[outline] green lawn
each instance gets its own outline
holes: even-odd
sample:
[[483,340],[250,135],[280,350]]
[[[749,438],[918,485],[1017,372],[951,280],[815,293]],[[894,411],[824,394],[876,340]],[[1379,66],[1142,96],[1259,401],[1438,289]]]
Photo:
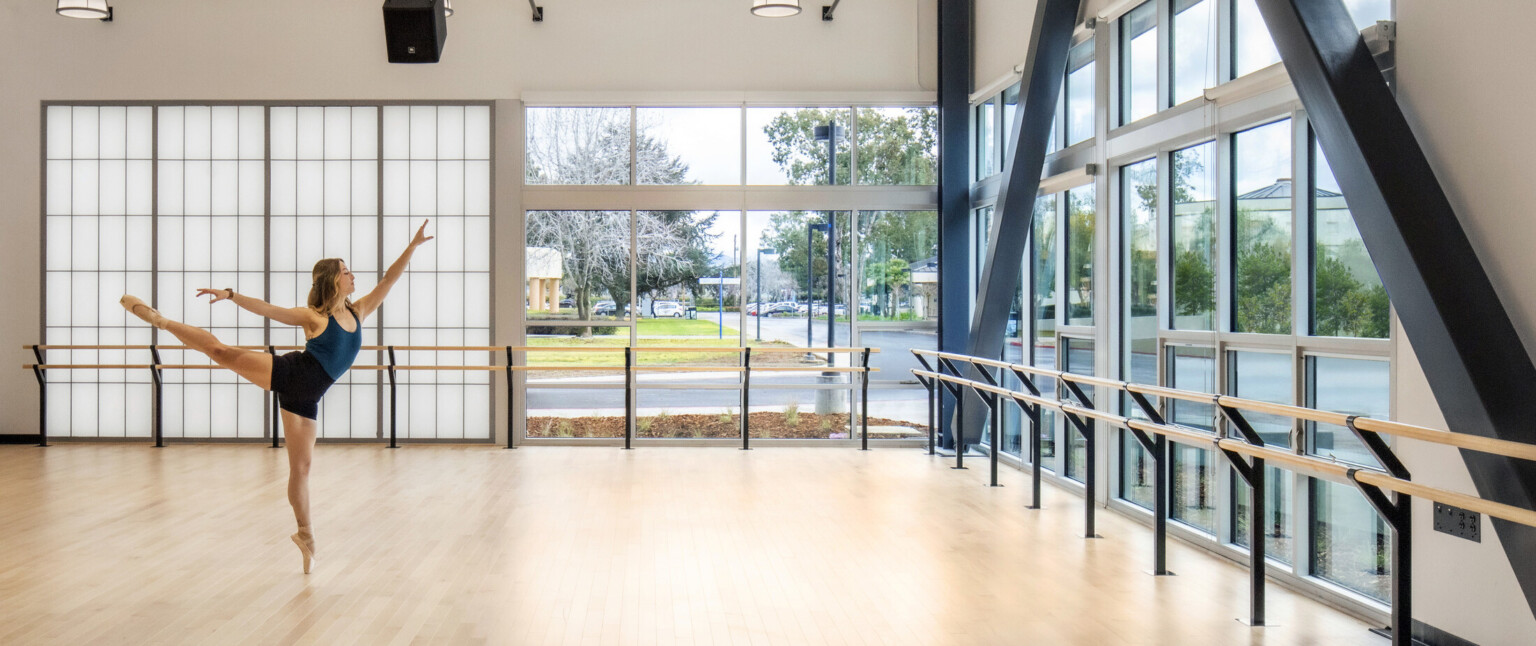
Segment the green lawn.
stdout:
[[[719,332],[718,322],[713,320],[705,320],[701,318],[696,320],[684,319],[639,319],[637,332],[641,336],[683,336],[716,337]],[[724,329],[724,336],[728,339],[733,339],[739,334],[737,330],[728,326]]]
[[[528,354],[528,365],[573,367],[582,366],[623,368],[624,362],[623,347],[628,345],[627,336],[599,336],[584,339],[577,337],[536,337],[528,340],[529,346],[556,348],[614,348],[609,352],[577,351],[570,352],[546,351]],[[737,365],[738,354],[725,352],[702,352],[682,350],[637,353],[637,365]],[[740,347],[736,336],[727,336],[724,340],[708,337],[684,339],[639,339],[638,345],[644,347],[714,347],[733,348]],[[799,358],[789,355],[782,355],[786,360]],[[775,343],[762,345],[786,346],[789,344]],[[697,321],[682,321],[690,324]]]

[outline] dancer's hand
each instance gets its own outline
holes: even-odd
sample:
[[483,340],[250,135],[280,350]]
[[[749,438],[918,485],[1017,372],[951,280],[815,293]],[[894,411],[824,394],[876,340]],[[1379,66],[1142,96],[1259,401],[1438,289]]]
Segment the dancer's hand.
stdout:
[[418,230],[410,243],[411,248],[419,246],[424,243],[433,239],[435,236],[426,236],[424,232],[427,224],[428,220],[425,220]]
[[220,289],[198,288],[196,296],[208,295],[212,297],[209,304],[223,300],[230,300],[232,297],[232,291],[227,289]]

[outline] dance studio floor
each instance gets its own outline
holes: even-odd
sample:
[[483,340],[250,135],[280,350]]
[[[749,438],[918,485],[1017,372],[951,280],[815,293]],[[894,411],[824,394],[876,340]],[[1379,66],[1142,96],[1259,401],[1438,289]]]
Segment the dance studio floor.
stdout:
[[318,446],[311,489],[319,557],[315,574],[303,575],[285,488],[284,452],[257,445],[144,445],[0,446],[0,643],[314,644],[1385,644],[1363,622],[1274,585],[1268,587],[1270,628],[1248,628],[1246,570],[1171,540],[1171,577],[1150,577],[1150,529],[1112,513],[1100,513],[1099,540],[1081,539],[1082,499],[1047,486],[1043,510],[1026,510],[1027,476],[1005,468],[1003,488],[986,488],[984,464],[962,472],[915,449],[760,448],[756,449],[531,447],[511,451],[492,447],[326,445]]

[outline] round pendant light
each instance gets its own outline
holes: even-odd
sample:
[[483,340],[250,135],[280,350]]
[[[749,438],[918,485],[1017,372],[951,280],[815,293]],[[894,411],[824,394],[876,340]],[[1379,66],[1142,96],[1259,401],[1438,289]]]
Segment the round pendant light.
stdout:
[[752,13],[757,16],[764,17],[787,17],[797,15],[801,10],[798,0],[753,0]]
[[86,19],[106,19],[112,14],[107,0],[58,0],[56,7],[56,13],[66,17]]

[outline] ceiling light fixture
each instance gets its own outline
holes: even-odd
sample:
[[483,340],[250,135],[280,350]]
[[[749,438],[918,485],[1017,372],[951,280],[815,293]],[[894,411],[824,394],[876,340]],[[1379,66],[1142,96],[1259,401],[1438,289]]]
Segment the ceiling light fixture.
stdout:
[[58,0],[55,11],[61,16],[84,19],[98,19],[104,22],[111,22],[113,17],[113,10],[107,0]]
[[801,10],[798,0],[753,0],[752,13],[757,16],[764,17],[787,17],[799,14]]

